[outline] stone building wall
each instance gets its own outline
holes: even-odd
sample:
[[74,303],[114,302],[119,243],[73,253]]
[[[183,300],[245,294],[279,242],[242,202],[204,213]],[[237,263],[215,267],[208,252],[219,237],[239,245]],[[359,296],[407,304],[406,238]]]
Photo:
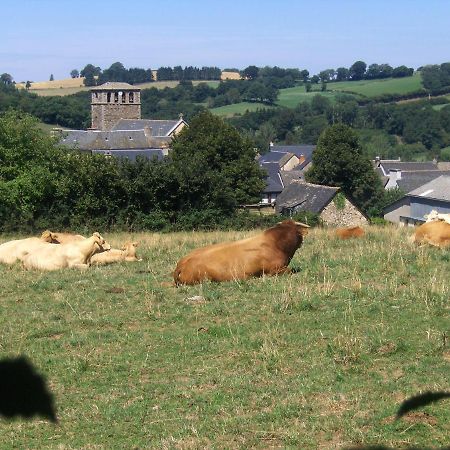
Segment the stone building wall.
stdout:
[[338,208],[335,201],[333,200],[325,207],[320,216],[325,225],[332,226],[339,226],[341,227],[357,225],[364,225],[368,223],[368,221],[364,215],[347,199],[345,197],[345,203],[342,209]]

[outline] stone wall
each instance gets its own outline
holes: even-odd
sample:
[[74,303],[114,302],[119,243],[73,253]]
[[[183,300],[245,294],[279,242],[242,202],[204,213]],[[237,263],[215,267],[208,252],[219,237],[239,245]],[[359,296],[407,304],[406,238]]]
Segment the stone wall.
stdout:
[[338,208],[335,201],[333,200],[325,207],[320,216],[325,225],[332,226],[339,226],[341,227],[357,225],[364,225],[368,223],[368,221],[364,215],[347,199],[345,197],[345,203],[342,209]]
[[121,119],[141,119],[140,90],[123,91],[119,90],[97,91],[93,90],[91,96],[91,110],[92,128],[102,131],[110,131],[116,123]]

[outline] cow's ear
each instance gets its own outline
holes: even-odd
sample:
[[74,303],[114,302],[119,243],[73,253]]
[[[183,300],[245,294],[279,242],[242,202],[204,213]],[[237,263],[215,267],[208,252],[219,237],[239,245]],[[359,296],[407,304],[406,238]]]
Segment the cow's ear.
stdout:
[[135,248],[136,246],[137,248],[138,244],[137,242],[133,242],[132,244]]

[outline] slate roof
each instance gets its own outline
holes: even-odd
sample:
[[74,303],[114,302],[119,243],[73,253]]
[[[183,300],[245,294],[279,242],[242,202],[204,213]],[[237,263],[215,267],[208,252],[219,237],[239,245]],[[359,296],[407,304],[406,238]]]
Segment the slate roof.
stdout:
[[92,91],[103,90],[101,91],[116,90],[131,90],[138,91],[142,90],[140,88],[124,82],[107,82],[101,85],[92,87],[90,90]]
[[412,171],[431,170],[438,170],[437,163],[431,162],[409,162],[391,161],[386,162],[381,162],[380,165],[384,169],[384,173],[387,175],[390,170]]
[[176,120],[161,120],[139,119],[120,119],[114,126],[111,130],[142,130],[146,127],[151,128],[153,136],[168,136],[174,128],[184,121],[182,119]]
[[429,171],[415,171],[407,172],[409,171],[402,172],[401,179],[396,181],[399,188],[405,192],[409,192],[416,189],[437,178],[443,175],[450,175],[450,170],[446,171],[434,170]]
[[295,208],[299,211],[307,211],[318,214],[328,205],[340,189],[341,188],[335,187],[325,186],[308,183],[301,181],[294,181],[284,189],[282,193],[277,198],[275,209],[277,213],[281,213],[284,208]]
[[161,136],[147,136],[143,130],[111,131],[102,131],[90,130],[86,131],[80,130],[71,130],[63,133],[60,143],[68,147],[83,150],[102,150],[125,149],[163,148],[168,146],[171,141],[171,137]]
[[450,176],[445,176],[443,175],[431,181],[412,191],[408,193],[408,195],[417,197],[437,199],[436,200],[450,201]]
[[284,186],[286,186],[290,184],[295,181],[299,180],[303,178],[303,172],[300,170],[293,170],[289,171],[280,171],[280,175],[282,179]]
[[299,158],[302,154],[307,160],[311,160],[313,151],[317,147],[314,145],[300,144],[302,145],[274,145],[270,147],[270,152],[293,153]]
[[258,162],[263,163],[277,162],[277,163],[286,155],[285,153],[277,152],[269,152],[267,153],[262,155],[258,158]]
[[101,154],[108,155],[121,158],[126,158],[133,162],[136,161],[137,157],[141,156],[147,159],[152,159],[156,157],[158,160],[162,160],[164,156],[161,149],[156,149],[148,148],[150,149],[130,150],[93,150],[92,153],[95,154]]
[[267,171],[268,175],[266,179],[266,186],[262,193],[278,193],[282,192],[284,187],[281,178],[279,174],[279,166],[277,162],[272,162],[268,163],[264,163],[260,166]]

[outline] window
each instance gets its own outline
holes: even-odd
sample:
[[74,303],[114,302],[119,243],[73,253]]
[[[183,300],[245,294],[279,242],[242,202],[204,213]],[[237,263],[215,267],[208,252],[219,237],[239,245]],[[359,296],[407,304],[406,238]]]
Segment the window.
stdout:
[[129,94],[129,103],[134,103],[134,94],[135,93],[131,92]]
[[111,94],[109,91],[107,94],[107,102],[110,103],[111,101]]
[[114,95],[114,103],[118,103],[119,99],[119,95],[118,92],[115,92]]

